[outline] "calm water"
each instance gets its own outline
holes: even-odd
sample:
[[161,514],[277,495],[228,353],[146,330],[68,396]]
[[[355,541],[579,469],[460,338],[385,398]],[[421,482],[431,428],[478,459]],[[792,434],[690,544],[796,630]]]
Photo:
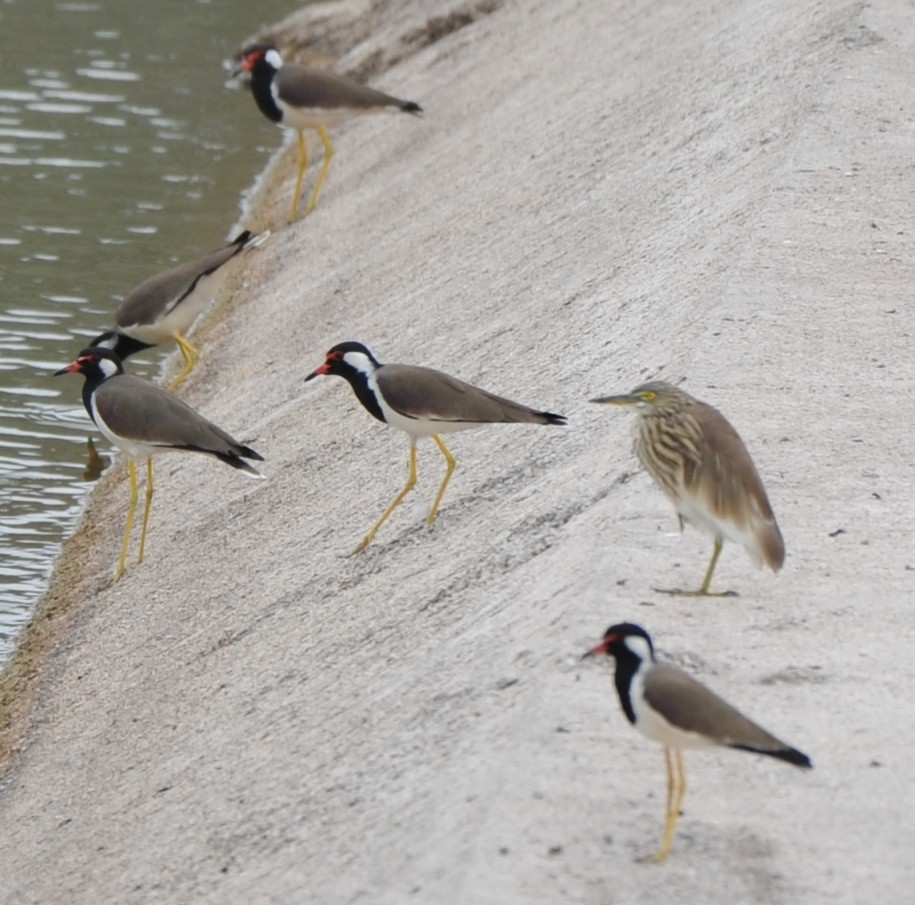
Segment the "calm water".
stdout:
[[[222,244],[241,212],[240,198],[282,139],[279,131],[260,116],[247,92],[227,90],[224,63],[245,37],[302,5],[291,0],[95,0],[88,2],[0,0],[0,201],[3,215],[0,221],[0,666],[44,588],[63,539],[73,530],[90,485],[83,476],[87,437],[93,435],[102,454],[112,453],[91,426],[79,399],[80,379],[52,378],[52,372],[72,359],[83,343],[111,325],[118,300],[144,277]],[[130,360],[133,372],[154,374],[163,354],[153,350]]]

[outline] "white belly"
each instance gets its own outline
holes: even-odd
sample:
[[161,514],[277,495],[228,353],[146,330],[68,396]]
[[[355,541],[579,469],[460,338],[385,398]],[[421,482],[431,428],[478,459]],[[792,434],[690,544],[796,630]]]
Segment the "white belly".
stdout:
[[391,426],[403,431],[416,438],[455,433],[483,426],[477,423],[442,421],[429,421],[406,417],[394,411],[382,403],[381,407],[387,423]]
[[222,269],[202,278],[197,284],[192,292],[179,303],[164,317],[152,324],[119,324],[120,331],[139,341],[153,346],[167,342],[177,334],[184,336],[188,333],[196,320],[212,302],[223,280]]
[[691,505],[689,498],[685,496],[675,503],[675,507],[679,515],[696,528],[717,539],[726,540],[744,547],[757,566],[761,566],[763,561],[758,549],[757,539],[753,531],[731,520],[719,519],[712,513]]

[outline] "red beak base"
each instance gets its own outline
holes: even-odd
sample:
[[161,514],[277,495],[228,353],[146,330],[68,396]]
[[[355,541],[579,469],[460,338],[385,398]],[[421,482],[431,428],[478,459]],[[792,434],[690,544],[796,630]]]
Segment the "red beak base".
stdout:
[[80,366],[78,360],[76,360],[65,366],[54,372],[54,376],[59,376],[66,373],[80,372]]
[[606,639],[590,650],[583,654],[581,659],[586,659],[593,656],[607,653],[608,645]]
[[309,381],[316,377],[326,375],[328,372],[328,367],[327,362],[325,362],[308,375],[305,379],[305,383]]

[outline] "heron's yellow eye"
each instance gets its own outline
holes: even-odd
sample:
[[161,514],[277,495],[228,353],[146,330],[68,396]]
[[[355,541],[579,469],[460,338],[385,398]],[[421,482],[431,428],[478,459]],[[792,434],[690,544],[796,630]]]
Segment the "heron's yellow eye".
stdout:
[[637,395],[645,402],[653,402],[656,398],[656,392],[649,390],[642,390]]

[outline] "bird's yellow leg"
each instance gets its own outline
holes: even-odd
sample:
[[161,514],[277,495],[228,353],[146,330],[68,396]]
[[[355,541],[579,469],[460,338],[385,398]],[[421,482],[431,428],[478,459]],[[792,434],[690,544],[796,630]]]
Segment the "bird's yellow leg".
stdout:
[[675,759],[676,775],[679,779],[678,790],[674,803],[674,808],[677,818],[682,814],[682,806],[687,787],[684,762],[683,761],[682,753],[679,749],[675,749],[674,755]]
[[168,387],[170,391],[176,390],[183,382],[199,361],[200,356],[198,350],[189,341],[176,332],[173,336],[175,341],[178,345],[184,360],[184,364],[179,372]]
[[698,596],[708,596],[711,580],[723,545],[721,540],[716,537],[711,559],[707,568],[702,585],[698,592]]
[[437,511],[451,477],[456,466],[456,460],[438,435],[433,435],[433,440],[435,441],[446,461],[446,472],[427,518],[427,524],[432,524],[436,516]]
[[291,209],[289,217],[289,222],[293,222],[296,218],[298,202],[304,175],[307,165],[307,151],[303,131],[297,132],[298,158],[298,165],[294,192]]
[[118,581],[124,573],[127,553],[129,546],[129,541],[135,515],[138,497],[137,475],[134,460],[128,459],[128,471],[130,486],[130,495],[126,523],[119,558],[114,577],[114,581]]
[[698,590],[668,589],[654,589],[660,592],[675,596],[698,597],[706,596],[711,597],[733,597],[738,596],[736,592],[731,590],[720,592],[710,592],[709,588],[715,568],[723,547],[722,539],[716,538],[714,544],[712,556],[706,571],[702,585]]
[[334,149],[328,133],[323,126],[317,130],[322,142],[324,151],[321,167],[312,190],[306,210],[306,215],[310,214],[315,208],[318,196],[334,153]]
[[142,563],[143,559],[149,517],[154,490],[152,457],[147,459],[147,481],[144,512],[141,536],[138,559],[138,563]]
[[362,551],[371,543],[379,529],[403,499],[415,485],[417,479],[416,458],[416,447],[415,442],[411,442],[409,461],[409,470],[407,482],[382,515],[353,551],[353,555]]
[[685,792],[685,778],[683,778],[683,766],[681,753],[665,747],[664,752],[667,775],[667,802],[664,831],[660,847],[657,852],[650,856],[648,860],[655,863],[662,863],[667,857],[671,848],[679,815],[679,807]]

